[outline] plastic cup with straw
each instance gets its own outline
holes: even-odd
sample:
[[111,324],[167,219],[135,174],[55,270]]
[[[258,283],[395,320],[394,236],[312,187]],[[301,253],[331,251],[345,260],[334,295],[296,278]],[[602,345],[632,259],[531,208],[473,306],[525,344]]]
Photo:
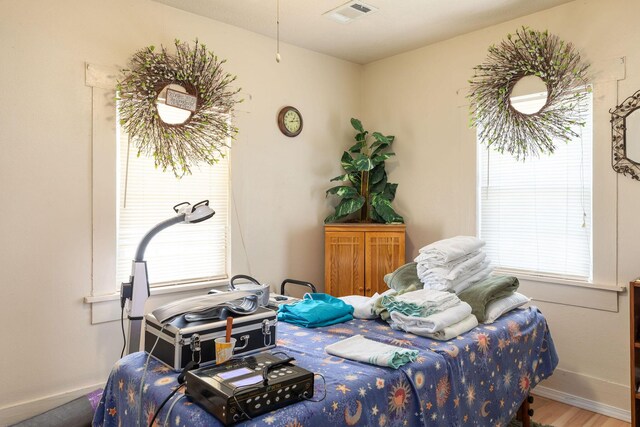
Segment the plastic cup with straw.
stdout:
[[233,321],[233,317],[227,317],[226,322],[226,332],[225,337],[220,337],[215,339],[216,364],[219,364],[231,359],[235,345],[236,339],[231,337]]

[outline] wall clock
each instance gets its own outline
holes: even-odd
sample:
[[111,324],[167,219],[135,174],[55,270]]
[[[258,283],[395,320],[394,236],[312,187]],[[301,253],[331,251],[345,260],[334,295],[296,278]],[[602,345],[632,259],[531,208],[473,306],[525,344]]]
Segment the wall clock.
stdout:
[[294,137],[300,134],[303,127],[303,121],[302,116],[299,111],[295,108],[291,106],[286,106],[281,109],[278,115],[278,119],[277,120],[280,131],[285,135],[289,137]]

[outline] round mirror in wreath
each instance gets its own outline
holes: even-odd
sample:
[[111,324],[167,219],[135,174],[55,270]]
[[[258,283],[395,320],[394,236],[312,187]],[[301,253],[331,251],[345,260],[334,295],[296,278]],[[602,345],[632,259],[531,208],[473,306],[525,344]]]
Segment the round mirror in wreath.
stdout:
[[516,82],[509,97],[509,106],[519,112],[528,115],[536,114],[545,107],[548,97],[546,85],[542,79],[536,76],[525,76]]
[[171,99],[192,99],[197,105],[197,96],[188,94],[186,89],[183,86],[175,84],[168,84],[159,93],[156,102],[156,107],[160,120],[166,124],[171,125],[179,125],[184,124],[192,117],[192,110],[189,108],[175,106],[176,103],[172,103]]
[[[502,153],[506,151],[518,159],[553,153],[558,141],[567,142],[578,136],[574,126],[584,124],[580,118],[581,101],[586,98],[586,91],[577,89],[585,87],[588,65],[582,63],[579,54],[570,43],[563,42],[557,36],[523,27],[496,46],[490,46],[486,62],[474,68],[475,74],[470,81],[471,123],[479,128],[478,135],[480,142]],[[541,87],[546,94],[538,108],[522,111],[513,107],[512,98],[519,86],[527,86],[531,78],[542,81]]]

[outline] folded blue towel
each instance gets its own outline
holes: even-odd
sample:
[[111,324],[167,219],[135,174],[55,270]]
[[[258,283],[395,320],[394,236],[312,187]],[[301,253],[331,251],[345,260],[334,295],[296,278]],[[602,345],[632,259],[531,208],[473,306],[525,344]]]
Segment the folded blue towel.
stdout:
[[277,317],[279,321],[283,321],[308,328],[313,328],[327,326],[348,321],[353,319],[352,315],[354,310],[353,306],[347,304],[339,299],[323,293],[307,293],[299,302],[292,304],[284,304],[279,306]]

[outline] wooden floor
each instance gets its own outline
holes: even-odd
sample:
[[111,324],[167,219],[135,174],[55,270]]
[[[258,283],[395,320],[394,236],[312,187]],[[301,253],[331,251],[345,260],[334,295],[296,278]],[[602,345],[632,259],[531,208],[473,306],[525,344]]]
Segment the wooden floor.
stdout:
[[539,423],[556,427],[629,427],[631,424],[626,422],[582,409],[538,396],[534,396],[534,402],[530,405],[534,412],[532,419]]

